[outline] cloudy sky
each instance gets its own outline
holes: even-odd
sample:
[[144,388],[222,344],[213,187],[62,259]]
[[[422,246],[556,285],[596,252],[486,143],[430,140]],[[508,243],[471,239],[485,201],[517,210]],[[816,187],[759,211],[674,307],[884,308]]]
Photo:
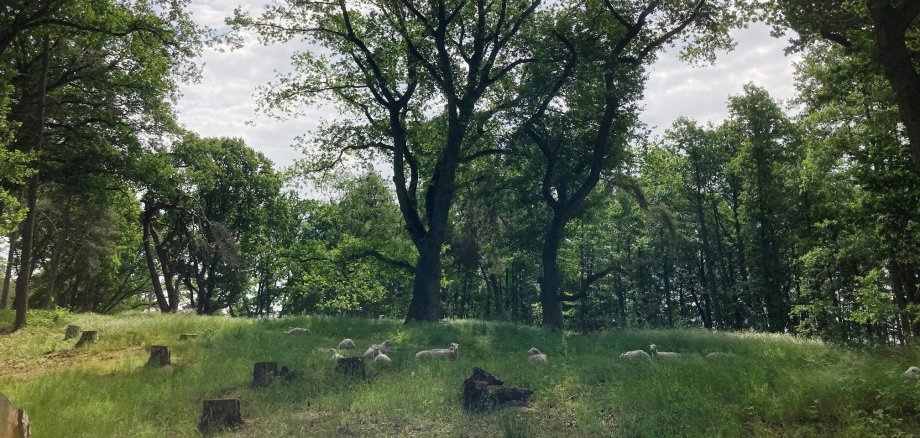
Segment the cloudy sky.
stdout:
[[[288,72],[290,55],[305,46],[295,43],[263,47],[254,41],[248,41],[242,49],[225,52],[208,50],[202,55],[203,73],[200,83],[184,85],[178,107],[181,122],[188,128],[204,136],[221,136],[242,137],[248,145],[266,154],[279,167],[287,166],[300,156],[292,147],[295,137],[309,132],[324,118],[335,117],[321,108],[313,108],[294,120],[276,120],[257,111],[255,95],[256,88],[271,81],[278,72]],[[793,59],[784,56],[785,41],[772,38],[764,25],[754,24],[748,29],[737,31],[734,36],[739,45],[733,52],[720,54],[714,66],[690,67],[676,59],[676,53],[668,53],[652,66],[644,103],[643,121],[660,132],[681,115],[703,121],[719,122],[726,116],[725,107],[727,97],[740,93],[745,83],[752,82],[767,89],[777,99],[784,100],[793,96]],[[237,5],[255,13],[260,10],[264,0],[193,0],[191,8],[195,18],[200,24],[218,28],[222,27],[224,18],[230,16]]]

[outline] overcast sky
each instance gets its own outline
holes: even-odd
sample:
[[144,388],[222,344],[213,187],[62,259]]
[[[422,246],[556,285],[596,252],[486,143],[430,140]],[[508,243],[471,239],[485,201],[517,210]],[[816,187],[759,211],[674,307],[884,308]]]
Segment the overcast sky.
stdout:
[[[278,71],[288,72],[290,55],[305,45],[295,43],[265,47],[249,40],[242,49],[225,52],[206,50],[202,56],[203,70],[201,82],[183,86],[178,108],[180,121],[188,128],[204,136],[227,136],[243,138],[249,146],[264,153],[279,167],[290,165],[300,154],[292,147],[295,137],[309,132],[324,118],[333,118],[336,114],[324,114],[322,108],[313,108],[295,120],[279,121],[258,112],[255,97],[256,87],[272,80]],[[652,66],[645,96],[642,120],[659,132],[669,126],[677,117],[684,116],[703,121],[718,122],[725,118],[727,97],[741,93],[744,83],[752,82],[767,89],[775,99],[785,100],[793,96],[793,59],[784,56],[785,41],[771,38],[765,25],[755,24],[748,29],[737,31],[734,35],[738,43],[736,51],[720,54],[714,66],[690,67],[676,59],[676,53],[668,53]],[[191,8],[196,20],[203,25],[219,28],[237,5],[254,12],[260,11],[263,0],[193,0]]]

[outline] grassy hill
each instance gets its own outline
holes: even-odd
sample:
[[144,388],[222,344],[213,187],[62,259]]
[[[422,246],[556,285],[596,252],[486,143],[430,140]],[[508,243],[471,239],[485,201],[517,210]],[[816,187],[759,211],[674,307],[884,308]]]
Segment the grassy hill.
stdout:
[[[694,330],[629,330],[588,335],[558,334],[511,324],[465,320],[405,327],[399,321],[322,317],[307,317],[263,320],[136,313],[112,316],[35,313],[27,330],[0,337],[0,391],[29,413],[35,437],[194,436],[202,398],[240,397],[246,426],[224,436],[678,436],[916,436],[920,427],[920,379],[909,380],[901,374],[910,364],[920,364],[918,349],[848,350],[792,337],[749,333],[716,333]],[[467,414],[460,406],[460,385],[476,365],[495,374],[508,384],[533,388],[536,400],[530,407],[505,409],[491,414]],[[368,380],[353,380],[337,374],[326,351],[347,336],[357,341],[359,355],[372,342],[395,341],[392,365],[372,368]],[[253,362],[273,360],[299,371],[298,379],[255,390],[249,386]],[[687,356],[679,362],[630,363],[617,358],[621,351],[644,348],[650,343]],[[461,344],[459,361],[418,361],[413,357],[416,350],[446,345],[452,341]],[[63,330],[67,323],[101,331],[99,343],[74,351],[75,340],[63,341]],[[166,368],[145,368],[148,345],[171,345],[174,365]],[[525,350],[534,345],[550,355],[549,366],[529,366]],[[284,331],[297,325],[311,329],[312,336],[288,336]],[[713,361],[702,356],[713,351],[733,352],[738,356]],[[200,333],[192,342],[177,342],[179,333]],[[12,317],[0,312],[0,327]]]

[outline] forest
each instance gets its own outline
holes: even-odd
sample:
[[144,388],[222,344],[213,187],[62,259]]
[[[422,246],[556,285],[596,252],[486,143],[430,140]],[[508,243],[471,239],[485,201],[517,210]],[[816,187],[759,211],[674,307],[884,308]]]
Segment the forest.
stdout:
[[[7,0],[0,7],[0,264],[4,269],[0,309],[15,309],[12,332],[28,324],[28,308],[109,314],[127,310],[257,317],[317,314],[428,321],[457,318],[507,321],[586,333],[612,329],[693,328],[788,333],[851,345],[908,344],[920,331],[920,2],[880,0],[778,0],[591,0],[573,1],[437,0],[272,1],[257,15],[238,10],[222,31],[201,27],[190,16],[188,0]],[[264,112],[296,119],[309,105],[327,104],[337,116],[301,137],[299,162],[283,170],[240,138],[206,138],[184,128],[175,113],[179,85],[200,78],[199,54],[207,47],[237,48],[246,34],[267,45],[301,39],[316,49],[291,56],[290,70],[262,89],[258,97]],[[686,63],[715,63],[717,52],[735,48],[729,33],[754,21],[766,22],[800,57],[792,102],[780,102],[754,82],[724,103],[729,118],[718,124],[680,118],[658,136],[639,121],[645,84],[657,58],[667,50],[679,50]]]

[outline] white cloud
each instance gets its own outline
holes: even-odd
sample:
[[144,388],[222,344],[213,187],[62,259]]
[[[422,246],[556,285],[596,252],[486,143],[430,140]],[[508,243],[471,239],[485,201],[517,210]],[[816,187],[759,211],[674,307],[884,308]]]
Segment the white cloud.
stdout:
[[[255,89],[273,80],[277,72],[289,71],[291,54],[308,47],[302,42],[265,46],[249,40],[242,49],[224,52],[207,49],[201,58],[204,64],[201,82],[184,86],[178,108],[180,121],[190,129],[204,136],[227,136],[243,138],[249,146],[264,153],[280,167],[289,166],[301,153],[292,148],[296,137],[315,129],[323,118],[334,116],[328,108],[309,108],[304,115],[292,120],[281,121],[257,112]],[[792,59],[783,56],[784,41],[770,37],[768,27],[755,23],[748,29],[736,31],[737,48],[732,52],[719,56],[714,66],[693,68],[676,59],[676,53],[666,53],[651,69],[644,102],[643,121],[660,133],[679,116],[691,117],[702,122],[719,122],[726,117],[726,103],[729,96],[740,94],[745,83],[752,82],[767,89],[776,99],[788,99],[794,95]],[[215,28],[224,27],[224,19],[232,14],[235,7],[242,5],[244,10],[257,13],[262,9],[263,0],[193,0],[191,10],[198,23]]]

